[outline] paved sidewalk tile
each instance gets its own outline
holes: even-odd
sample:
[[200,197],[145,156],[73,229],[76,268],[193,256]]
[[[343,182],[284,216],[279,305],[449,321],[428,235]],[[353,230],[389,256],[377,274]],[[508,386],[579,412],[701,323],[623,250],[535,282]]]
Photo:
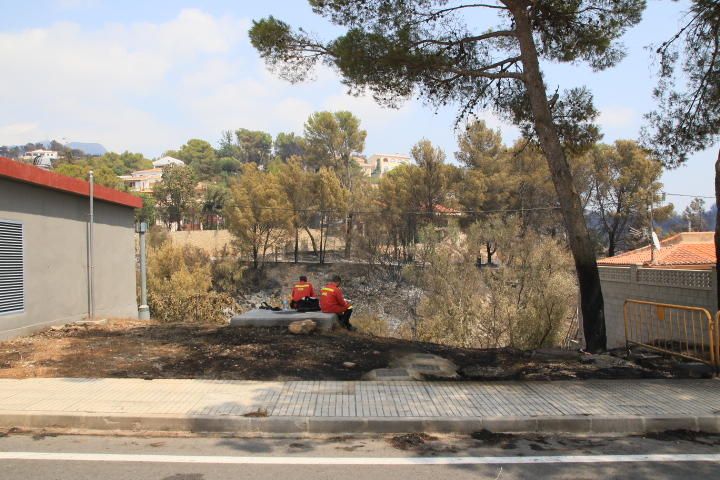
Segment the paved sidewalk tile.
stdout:
[[119,413],[142,415],[167,414],[190,416],[241,416],[264,410],[270,417],[418,418],[520,417],[635,416],[680,416],[706,417],[720,415],[720,380],[629,380],[530,382],[346,382],[324,381],[258,382],[248,381],[105,379],[61,379],[0,379],[0,412]]

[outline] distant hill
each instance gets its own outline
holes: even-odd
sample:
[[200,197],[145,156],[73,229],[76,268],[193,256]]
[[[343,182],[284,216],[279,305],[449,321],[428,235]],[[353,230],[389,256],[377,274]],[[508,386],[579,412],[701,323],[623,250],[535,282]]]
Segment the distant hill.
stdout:
[[[108,153],[104,146],[98,143],[84,142],[70,142],[63,145],[70,149],[79,150],[83,152],[87,155],[95,156],[99,156]],[[44,140],[46,141],[38,142],[43,144],[45,148],[50,148],[52,142],[49,140]]]
[[108,152],[107,151],[104,146],[98,143],[72,142],[65,145],[69,148],[83,151],[86,155],[99,156],[104,154]]

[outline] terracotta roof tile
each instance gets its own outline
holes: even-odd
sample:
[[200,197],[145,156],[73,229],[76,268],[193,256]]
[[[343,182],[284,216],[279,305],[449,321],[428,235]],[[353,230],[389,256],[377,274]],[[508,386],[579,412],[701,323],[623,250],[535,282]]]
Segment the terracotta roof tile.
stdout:
[[651,264],[651,252],[648,246],[599,260],[598,265],[639,265],[662,266],[707,266],[714,265],[716,260],[714,243],[712,239],[712,232],[694,232],[679,234],[662,241],[660,250],[655,252],[655,259]]

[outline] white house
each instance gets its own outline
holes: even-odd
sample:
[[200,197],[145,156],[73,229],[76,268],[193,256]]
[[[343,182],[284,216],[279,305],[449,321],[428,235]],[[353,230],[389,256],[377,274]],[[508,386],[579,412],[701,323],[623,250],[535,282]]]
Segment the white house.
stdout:
[[367,158],[361,157],[354,157],[354,159],[363,171],[365,176],[381,177],[388,172],[401,165],[408,165],[412,162],[409,156],[401,154],[374,154]]
[[181,160],[177,159],[170,156],[165,156],[161,158],[152,162],[154,168],[162,168],[169,165],[176,165],[183,166],[186,164]]
[[52,168],[52,162],[58,159],[58,152],[51,150],[37,149],[35,150],[29,151],[22,155],[21,159],[25,161],[32,162],[37,166],[44,168]]
[[412,163],[411,159],[409,156],[401,154],[384,154],[373,154],[368,159],[368,163],[373,166],[375,175],[382,176],[397,167],[403,165],[408,165]]
[[142,170],[133,172],[129,175],[123,175],[119,177],[128,187],[131,191],[143,193],[151,193],[153,190],[153,185],[162,181],[162,168],[152,168],[154,169]]

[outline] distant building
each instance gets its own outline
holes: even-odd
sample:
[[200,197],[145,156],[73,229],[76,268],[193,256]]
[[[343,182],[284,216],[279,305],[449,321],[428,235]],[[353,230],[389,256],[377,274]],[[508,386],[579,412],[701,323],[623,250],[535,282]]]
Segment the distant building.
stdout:
[[52,168],[52,162],[58,159],[58,153],[57,151],[41,149],[37,149],[35,150],[29,151],[22,155],[21,159],[27,162],[31,162],[35,165],[47,169]]
[[408,165],[412,163],[410,156],[399,154],[374,154],[367,158],[361,157],[354,158],[366,176],[381,177],[390,171],[402,165]]
[[162,181],[162,174],[163,172],[162,168],[151,168],[153,169],[141,170],[133,172],[129,175],[123,175],[119,177],[129,189],[131,191],[142,193],[151,193],[155,184]]
[[161,158],[152,162],[154,168],[162,168],[166,166],[172,165],[185,166],[185,164],[183,161],[170,156],[165,156]]

